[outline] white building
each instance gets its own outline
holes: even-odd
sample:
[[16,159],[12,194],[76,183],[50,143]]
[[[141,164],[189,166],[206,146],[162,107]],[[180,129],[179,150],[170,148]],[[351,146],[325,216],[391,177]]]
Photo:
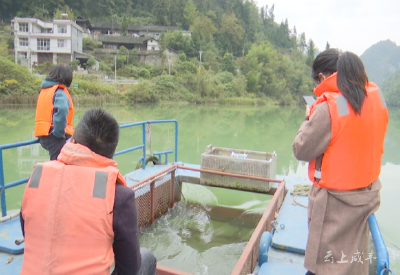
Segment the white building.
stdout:
[[11,22],[13,23],[15,58],[15,62],[30,67],[35,64],[41,64],[45,62],[51,62],[55,64],[60,63],[68,63],[74,59],[76,53],[82,53],[82,28],[72,21],[64,19],[53,19],[53,22],[42,22],[41,20],[33,18],[21,18],[15,17]]

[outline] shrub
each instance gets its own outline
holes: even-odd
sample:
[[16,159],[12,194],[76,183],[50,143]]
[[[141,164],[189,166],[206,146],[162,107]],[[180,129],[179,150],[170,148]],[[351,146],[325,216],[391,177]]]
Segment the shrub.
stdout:
[[101,83],[84,80],[80,79],[76,81],[79,85],[78,84],[79,88],[74,88],[70,87],[69,89],[71,93],[71,94],[82,95],[91,95],[95,96],[106,95],[110,95],[115,94],[115,90],[114,86]]
[[151,82],[146,80],[139,83],[140,84],[133,85],[131,89],[127,92],[125,96],[129,103],[133,104],[136,103],[154,103],[159,101],[159,98],[155,90],[155,85]]
[[86,51],[92,51],[96,48],[101,48],[103,43],[94,41],[92,39],[88,38],[83,38],[83,50]]
[[79,65],[80,67],[80,61],[76,59],[72,61],[68,64],[70,66],[72,70],[77,70],[78,68]]
[[87,65],[91,68],[96,64],[96,60],[92,57],[90,57],[87,62]]
[[150,71],[144,68],[141,68],[139,71],[139,77],[146,79],[149,79],[150,77]]
[[11,61],[4,57],[0,57],[0,81],[4,81],[6,79],[14,79],[23,85],[27,83],[35,81],[34,80],[34,78],[26,67],[15,63]]
[[176,67],[177,72],[180,74],[196,74],[198,70],[198,67],[192,62],[186,61],[184,62],[180,62]]
[[35,73],[42,75],[48,75],[48,74],[53,66],[54,64],[51,62],[47,61],[39,65],[33,65],[33,69]]

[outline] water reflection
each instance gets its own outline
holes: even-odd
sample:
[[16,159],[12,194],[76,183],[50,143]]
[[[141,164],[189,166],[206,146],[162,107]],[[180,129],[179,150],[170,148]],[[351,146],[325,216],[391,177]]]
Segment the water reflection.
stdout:
[[[305,178],[307,174],[307,164],[296,160],[293,155],[291,145],[295,135],[304,118],[304,107],[227,106],[210,105],[206,106],[179,104],[161,104],[154,106],[109,106],[103,107],[114,115],[120,124],[145,120],[168,119],[175,119],[179,121],[179,160],[192,163],[200,164],[200,156],[208,144],[216,146],[271,152],[276,151],[278,155],[277,174],[297,176]],[[395,211],[400,208],[400,201],[398,197],[400,186],[400,108],[389,108],[389,114],[390,118],[385,143],[385,151],[382,162],[381,178],[383,185],[381,192],[381,206],[377,214],[379,224],[389,248],[397,253],[391,253],[391,264],[397,266],[395,272],[400,273],[400,261],[392,255],[399,255],[400,239],[400,221],[394,216]],[[33,128],[35,111],[33,107],[27,107],[8,109],[1,107],[0,112],[0,144],[32,139],[33,135]],[[12,149],[3,152],[7,182],[28,176],[32,167],[36,162],[48,160],[48,154],[38,144],[24,148],[19,151]],[[174,125],[152,125],[152,151],[172,150],[174,145]],[[137,127],[133,129],[121,129],[121,138],[118,146],[118,150],[141,144],[141,128]],[[115,157],[123,174],[134,169],[140,156],[141,152],[134,152]],[[23,190],[22,186],[7,191],[7,209],[19,209]],[[89,107],[82,107],[78,106],[74,120],[75,125]]]

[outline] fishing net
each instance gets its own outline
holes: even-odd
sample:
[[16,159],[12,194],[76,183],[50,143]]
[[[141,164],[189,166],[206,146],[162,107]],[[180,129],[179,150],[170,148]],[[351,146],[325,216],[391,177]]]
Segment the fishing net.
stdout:
[[174,195],[175,169],[172,169],[148,181],[142,183],[134,188],[137,208],[138,214],[138,223],[139,229],[143,228],[147,226],[152,223],[155,219],[161,216],[167,212],[169,208],[173,206],[174,199]]

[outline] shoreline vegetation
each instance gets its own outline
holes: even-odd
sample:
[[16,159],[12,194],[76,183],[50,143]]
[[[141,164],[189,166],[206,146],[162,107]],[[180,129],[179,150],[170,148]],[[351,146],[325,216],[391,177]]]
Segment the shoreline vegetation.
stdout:
[[[211,70],[207,71],[202,64],[198,64],[198,68],[193,64],[188,65],[194,68],[192,73],[179,74],[173,75],[163,74],[153,77],[139,78],[139,83],[130,85],[120,84],[105,84],[95,75],[74,73],[73,85],[69,89],[75,104],[82,105],[98,104],[107,105],[130,105],[139,103],[184,102],[195,104],[217,104],[240,105],[291,105],[299,103],[288,91],[285,96],[271,97],[261,93],[249,93],[246,86],[247,80],[242,74],[224,71],[214,74]],[[41,82],[46,75],[37,76],[31,73],[26,67],[16,64],[5,57],[0,56],[0,105],[15,104],[27,104],[32,105],[36,104]],[[176,66],[188,66],[179,61]]]
[[[309,73],[314,56],[318,52],[312,39],[306,40],[305,32],[297,34],[296,26],[289,27],[288,19],[280,23],[275,22],[274,5],[259,7],[252,1],[227,1],[211,0],[206,3],[198,0],[172,0],[168,2],[157,0],[145,1],[123,0],[114,5],[104,0],[92,1],[84,6],[78,1],[70,1],[60,4],[49,2],[43,5],[36,0],[32,0],[30,5],[9,4],[0,13],[5,18],[11,19],[15,16],[37,18],[46,22],[60,17],[61,12],[66,12],[72,21],[79,16],[88,19],[92,22],[112,22],[120,26],[120,36],[127,36],[128,25],[144,25],[175,26],[183,30],[191,30],[191,36],[184,36],[180,30],[162,32],[158,41],[161,47],[155,65],[146,65],[139,62],[138,51],[121,46],[116,54],[95,55],[102,44],[89,38],[83,39],[83,52],[96,57],[100,62],[97,74],[74,74],[73,86],[69,89],[77,105],[96,101],[110,103],[129,104],[167,102],[186,102],[194,104],[277,105],[294,105],[302,103],[302,95],[311,94],[313,86]],[[34,104],[36,97],[40,90],[40,83],[53,64],[49,62],[33,66],[32,73],[26,68],[14,63],[14,41],[10,22],[4,22],[0,27],[0,104]],[[111,85],[102,83],[106,79],[112,79],[116,71],[117,76],[129,80],[138,80],[139,84],[129,85]],[[79,65],[90,68],[96,61],[92,58],[85,64],[78,64],[77,59],[67,64],[76,71]],[[173,49],[177,54],[176,59],[170,62],[164,53],[164,49]],[[101,8],[93,12],[95,7],[102,7],[110,5],[108,9]]]
[[[289,26],[288,18],[280,23],[275,22],[274,5],[258,7],[255,2],[235,0],[229,1],[211,0],[207,1],[193,0],[110,0],[88,0],[83,6],[82,1],[70,1],[59,3],[53,1],[45,2],[34,0],[27,2],[19,0],[6,4],[0,12],[0,18],[12,20],[13,16],[37,18],[45,22],[60,18],[61,13],[67,13],[69,19],[73,20],[79,16],[94,22],[114,23],[119,26],[119,36],[133,35],[127,32],[130,25],[145,25],[174,26],[182,30],[191,30],[191,36],[184,36],[180,30],[162,32],[158,41],[161,47],[155,65],[146,65],[139,62],[139,55],[136,49],[129,50],[122,45],[115,54],[96,54],[103,47],[102,43],[88,38],[83,38],[83,52],[99,60],[99,71],[88,70],[88,74],[74,73],[73,86],[69,88],[76,104],[89,104],[93,102],[108,104],[127,104],[167,102],[186,102],[194,104],[277,105],[296,105],[303,104],[302,95],[311,95],[314,85],[310,77],[311,65],[319,51],[311,38],[307,39],[304,32],[298,34],[295,26]],[[0,104],[35,104],[41,82],[53,64],[49,62],[33,66],[32,73],[25,67],[14,63],[14,38],[10,21],[0,21]],[[389,105],[400,105],[399,80],[399,71],[388,78],[381,86]],[[113,84],[105,84],[103,80],[114,78],[115,71],[117,76],[129,80],[139,80],[138,84],[131,85]],[[80,64],[77,59],[67,64],[77,72],[79,66],[91,68],[96,62],[94,58],[89,58],[86,64]],[[172,49],[177,53],[176,60],[170,62],[164,53],[164,49]],[[326,48],[331,47],[327,40]]]

